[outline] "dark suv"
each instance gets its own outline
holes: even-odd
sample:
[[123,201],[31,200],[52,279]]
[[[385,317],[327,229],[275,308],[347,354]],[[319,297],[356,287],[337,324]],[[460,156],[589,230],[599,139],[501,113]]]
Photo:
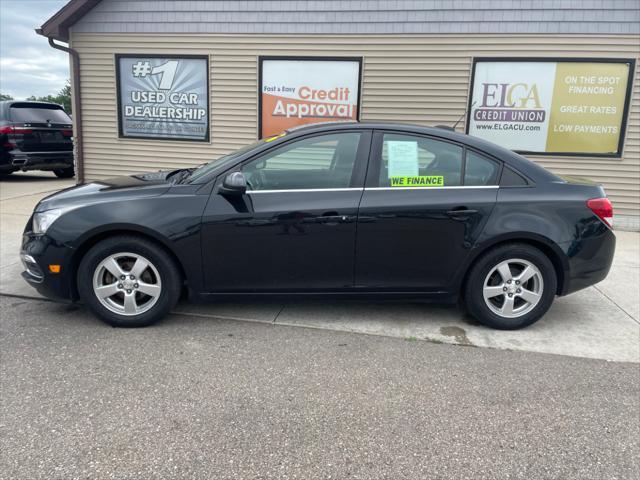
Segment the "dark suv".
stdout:
[[51,103],[23,101],[2,101],[0,105],[0,175],[6,175],[18,170],[42,170],[53,171],[55,175],[61,178],[69,178],[74,176],[72,131],[72,120],[60,105]]

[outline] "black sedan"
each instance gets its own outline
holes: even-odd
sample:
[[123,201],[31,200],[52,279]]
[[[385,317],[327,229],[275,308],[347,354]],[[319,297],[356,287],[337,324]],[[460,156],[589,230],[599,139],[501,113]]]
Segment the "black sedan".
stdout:
[[601,187],[582,180],[561,178],[517,154],[487,142],[444,129],[392,124],[336,123],[304,127],[263,140],[200,167],[114,178],[67,189],[40,201],[26,227],[21,252],[25,279],[44,295],[73,301],[82,300],[94,313],[112,325],[132,327],[152,324],[167,314],[182,295],[206,300],[233,295],[283,294],[291,296],[312,294],[415,298],[445,302],[463,300],[468,312],[482,323],[500,329],[514,329],[530,325],[544,315],[556,295],[566,295],[605,279],[612,262],[616,240],[611,228],[612,206]]

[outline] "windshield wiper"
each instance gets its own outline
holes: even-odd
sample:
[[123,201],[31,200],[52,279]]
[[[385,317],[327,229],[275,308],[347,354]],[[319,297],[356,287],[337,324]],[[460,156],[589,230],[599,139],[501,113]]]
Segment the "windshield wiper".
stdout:
[[202,166],[207,165],[207,163],[203,163],[195,167],[180,169],[173,172],[168,175],[167,179],[171,178],[171,182],[175,184],[179,184],[183,183],[187,179],[188,179],[191,174]]
[[171,183],[178,184],[182,182],[186,178],[195,170],[195,167],[191,168],[186,168],[177,170],[171,173],[167,176],[167,180],[171,180]]

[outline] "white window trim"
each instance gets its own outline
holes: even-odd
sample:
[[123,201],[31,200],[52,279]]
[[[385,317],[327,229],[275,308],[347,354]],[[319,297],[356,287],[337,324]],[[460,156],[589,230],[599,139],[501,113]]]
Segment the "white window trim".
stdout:
[[453,186],[431,187],[378,187],[356,188],[343,188],[299,189],[262,190],[247,190],[246,194],[282,193],[297,193],[320,192],[362,191],[394,191],[417,190],[435,190],[458,189],[498,189],[499,185],[492,185],[488,186]]
[[458,189],[496,189],[500,187],[497,185],[483,185],[471,186],[473,185],[466,186],[463,185],[459,186],[445,186],[423,187],[369,187],[364,190],[384,191],[407,190],[435,190]]
[[279,193],[296,193],[319,192],[328,192],[351,191],[362,191],[363,188],[322,188],[318,189],[297,189],[263,190],[247,190],[246,194]]

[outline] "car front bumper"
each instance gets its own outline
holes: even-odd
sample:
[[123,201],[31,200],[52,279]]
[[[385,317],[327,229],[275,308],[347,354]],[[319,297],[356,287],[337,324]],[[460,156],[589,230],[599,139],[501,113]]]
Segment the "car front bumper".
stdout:
[[[72,262],[74,250],[69,247],[59,244],[46,235],[37,235],[30,233],[24,233],[20,255],[24,270],[21,276],[42,295],[49,298],[66,301],[75,301],[77,296],[74,279],[74,268],[72,268]],[[55,273],[55,268],[50,268],[51,265],[59,265],[59,271]]]

